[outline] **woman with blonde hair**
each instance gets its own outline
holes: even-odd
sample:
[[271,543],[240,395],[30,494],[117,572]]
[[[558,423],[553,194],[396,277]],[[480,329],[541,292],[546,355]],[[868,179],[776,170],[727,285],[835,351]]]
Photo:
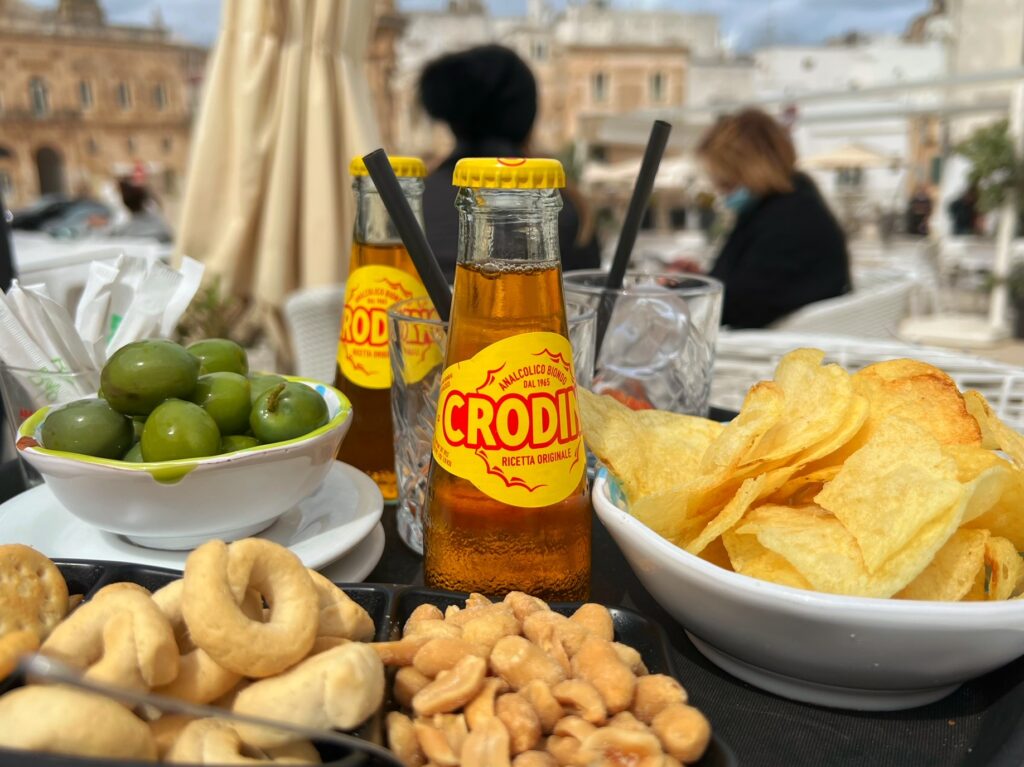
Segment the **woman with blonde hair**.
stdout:
[[708,176],[736,216],[735,224],[709,273],[725,284],[723,324],[738,328],[764,327],[809,303],[841,295],[850,291],[849,260],[844,234],[812,180],[795,169],[796,153],[787,131],[771,117],[760,110],[750,109],[720,118],[701,139],[696,152]]

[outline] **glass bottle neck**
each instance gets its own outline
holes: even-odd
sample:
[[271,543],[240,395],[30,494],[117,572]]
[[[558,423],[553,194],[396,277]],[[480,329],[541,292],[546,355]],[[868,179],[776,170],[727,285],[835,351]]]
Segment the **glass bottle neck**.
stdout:
[[[356,213],[354,231],[354,239],[358,242],[366,244],[401,244],[401,239],[370,176],[356,176],[353,183],[356,201]],[[424,187],[423,178],[399,178],[400,185],[419,223],[423,226],[423,212],[422,199]]]
[[561,194],[556,189],[479,189],[461,188],[457,195],[456,206],[459,211],[459,240],[458,263],[466,264],[493,261],[531,263],[560,262],[557,222],[562,203]]

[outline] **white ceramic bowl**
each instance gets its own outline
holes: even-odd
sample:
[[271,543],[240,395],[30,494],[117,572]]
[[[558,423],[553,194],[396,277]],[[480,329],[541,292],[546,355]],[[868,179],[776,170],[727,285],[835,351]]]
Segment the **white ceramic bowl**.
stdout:
[[206,458],[146,463],[128,463],[45,449],[38,445],[40,428],[50,408],[43,408],[21,424],[18,447],[24,458],[43,476],[56,497],[71,513],[97,528],[125,536],[139,545],[164,549],[189,549],[213,537],[231,541],[260,532],[320,486],[333,463],[338,448],[352,421],[351,403],[334,387],[298,378],[288,378],[314,388],[327,402],[330,420],[326,425],[299,438]]
[[863,710],[897,710],[927,704],[948,695],[967,680],[993,670],[1024,654],[1024,600],[987,603],[950,603],[846,597],[789,588],[727,571],[686,552],[651,530],[612,502],[607,478],[598,477],[592,493],[595,510],[647,590],[684,628],[695,645],[711,662],[744,681],[784,697],[825,706]]

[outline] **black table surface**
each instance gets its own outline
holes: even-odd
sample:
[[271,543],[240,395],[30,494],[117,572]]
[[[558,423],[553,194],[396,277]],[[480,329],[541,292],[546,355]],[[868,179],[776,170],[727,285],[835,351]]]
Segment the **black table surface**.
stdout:
[[[939,703],[902,712],[864,713],[836,710],[798,703],[764,692],[728,675],[702,657],[683,632],[683,627],[664,611],[640,583],[612,538],[595,517],[593,524],[592,562],[601,564],[592,569],[591,601],[629,608],[659,623],[668,635],[679,679],[688,690],[691,702],[705,712],[719,736],[732,748],[741,767],[777,767],[801,765],[843,765],[908,767],[930,765],[972,767],[986,765],[1024,766],[1024,658],[966,685]],[[384,511],[386,542],[384,556],[365,581],[379,583],[423,584],[422,560],[403,544],[397,532],[393,506]]]

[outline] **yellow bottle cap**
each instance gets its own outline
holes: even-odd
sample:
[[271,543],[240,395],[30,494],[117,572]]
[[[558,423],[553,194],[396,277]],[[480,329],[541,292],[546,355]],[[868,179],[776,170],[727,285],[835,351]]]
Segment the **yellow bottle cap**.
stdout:
[[465,158],[458,161],[453,174],[453,185],[460,187],[499,189],[541,189],[564,188],[566,183],[563,166],[558,160],[548,159],[502,158]]
[[[417,157],[397,156],[389,156],[391,166],[396,176],[400,178],[424,178],[426,174],[426,167],[424,162]],[[358,156],[352,159],[348,170],[352,176],[368,176],[369,174],[362,157]]]

